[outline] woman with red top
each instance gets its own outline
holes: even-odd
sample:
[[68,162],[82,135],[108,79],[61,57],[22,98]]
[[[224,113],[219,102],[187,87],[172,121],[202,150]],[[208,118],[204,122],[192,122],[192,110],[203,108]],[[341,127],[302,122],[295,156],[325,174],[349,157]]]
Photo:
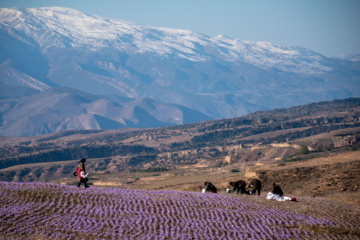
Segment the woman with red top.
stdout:
[[84,172],[84,175],[86,173],[85,168],[85,164],[86,158],[82,158],[78,163],[77,174],[79,178],[79,182],[77,186],[80,187],[81,183],[84,183],[85,187],[86,188],[90,187],[87,184],[87,176],[86,178],[82,177],[81,171],[82,172]]

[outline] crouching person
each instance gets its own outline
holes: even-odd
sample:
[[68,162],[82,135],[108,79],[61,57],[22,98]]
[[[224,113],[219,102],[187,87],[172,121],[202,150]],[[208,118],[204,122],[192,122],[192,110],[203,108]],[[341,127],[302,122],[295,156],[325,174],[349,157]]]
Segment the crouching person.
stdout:
[[280,186],[275,183],[273,183],[273,187],[274,187],[272,192],[270,192],[266,195],[266,199],[270,199],[280,201],[298,201],[296,200],[298,199],[294,198],[283,196],[283,192]]
[[252,179],[249,184],[249,187],[251,190],[250,194],[255,195],[257,190],[258,194],[259,196],[262,188],[261,185],[261,181],[258,179]]
[[204,184],[205,188],[205,192],[217,193],[217,188],[210,182],[205,181]]
[[278,195],[282,197],[283,196],[283,192],[280,186],[275,183],[273,183],[273,189],[272,193]]
[[240,181],[233,182],[229,182],[229,185],[233,187],[233,192],[237,192],[239,194],[249,194],[249,193],[246,189],[246,182],[243,180],[238,180]]

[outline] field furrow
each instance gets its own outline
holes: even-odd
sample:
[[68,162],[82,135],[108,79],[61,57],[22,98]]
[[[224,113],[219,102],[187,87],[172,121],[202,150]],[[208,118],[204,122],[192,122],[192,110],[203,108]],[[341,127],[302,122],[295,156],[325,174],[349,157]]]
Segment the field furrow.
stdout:
[[[247,196],[223,194],[209,194],[169,191],[140,191],[109,188],[99,188],[93,187],[86,190],[71,186],[41,183],[20,183],[0,182],[0,199],[3,203],[0,207],[0,236],[16,239],[35,239],[39,238],[64,239],[360,239],[360,211],[358,207],[351,205],[343,205],[327,200],[304,198],[296,202],[273,202],[257,196]],[[313,207],[313,211],[309,211],[309,206]]]

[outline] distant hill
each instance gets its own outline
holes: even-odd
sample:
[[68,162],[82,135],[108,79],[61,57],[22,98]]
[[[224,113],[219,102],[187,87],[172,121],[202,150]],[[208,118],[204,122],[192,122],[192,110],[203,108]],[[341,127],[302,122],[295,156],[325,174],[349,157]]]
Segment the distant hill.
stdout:
[[[8,95],[23,94],[23,96],[15,98],[9,98],[0,100],[1,107],[0,112],[2,119],[0,126],[0,135],[17,137],[22,136],[30,136],[46,134],[68,130],[97,129],[144,128],[176,125],[208,120],[210,117],[190,108],[174,104],[164,104],[149,98],[131,99],[126,97],[114,96],[99,96],[68,88],[53,88],[40,92],[32,92],[24,87],[24,91],[7,92]],[[9,86],[7,90],[12,90]]]
[[[88,130],[65,131],[47,135],[17,138],[5,137],[0,137],[0,178],[8,180],[49,180],[70,174],[76,161],[84,156],[91,159],[89,169],[96,173],[110,173],[140,171],[158,171],[176,169],[180,169],[185,166],[193,168],[225,167],[229,170],[235,168],[244,171],[258,163],[266,164],[278,161],[283,163],[303,161],[307,159],[321,157],[331,152],[343,152],[360,149],[360,97],[316,103],[284,109],[257,112],[246,116],[231,119],[213,120],[197,123],[166,127],[144,129]],[[81,101],[88,101],[89,106],[94,100],[86,94]],[[307,152],[300,153],[302,146],[306,147]]]

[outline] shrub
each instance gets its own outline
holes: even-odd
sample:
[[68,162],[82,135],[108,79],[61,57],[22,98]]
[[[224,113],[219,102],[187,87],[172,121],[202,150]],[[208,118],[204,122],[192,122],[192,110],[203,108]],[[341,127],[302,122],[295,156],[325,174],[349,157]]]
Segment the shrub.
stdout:
[[299,150],[299,154],[302,155],[308,154],[309,152],[308,147],[304,145],[301,145]]

